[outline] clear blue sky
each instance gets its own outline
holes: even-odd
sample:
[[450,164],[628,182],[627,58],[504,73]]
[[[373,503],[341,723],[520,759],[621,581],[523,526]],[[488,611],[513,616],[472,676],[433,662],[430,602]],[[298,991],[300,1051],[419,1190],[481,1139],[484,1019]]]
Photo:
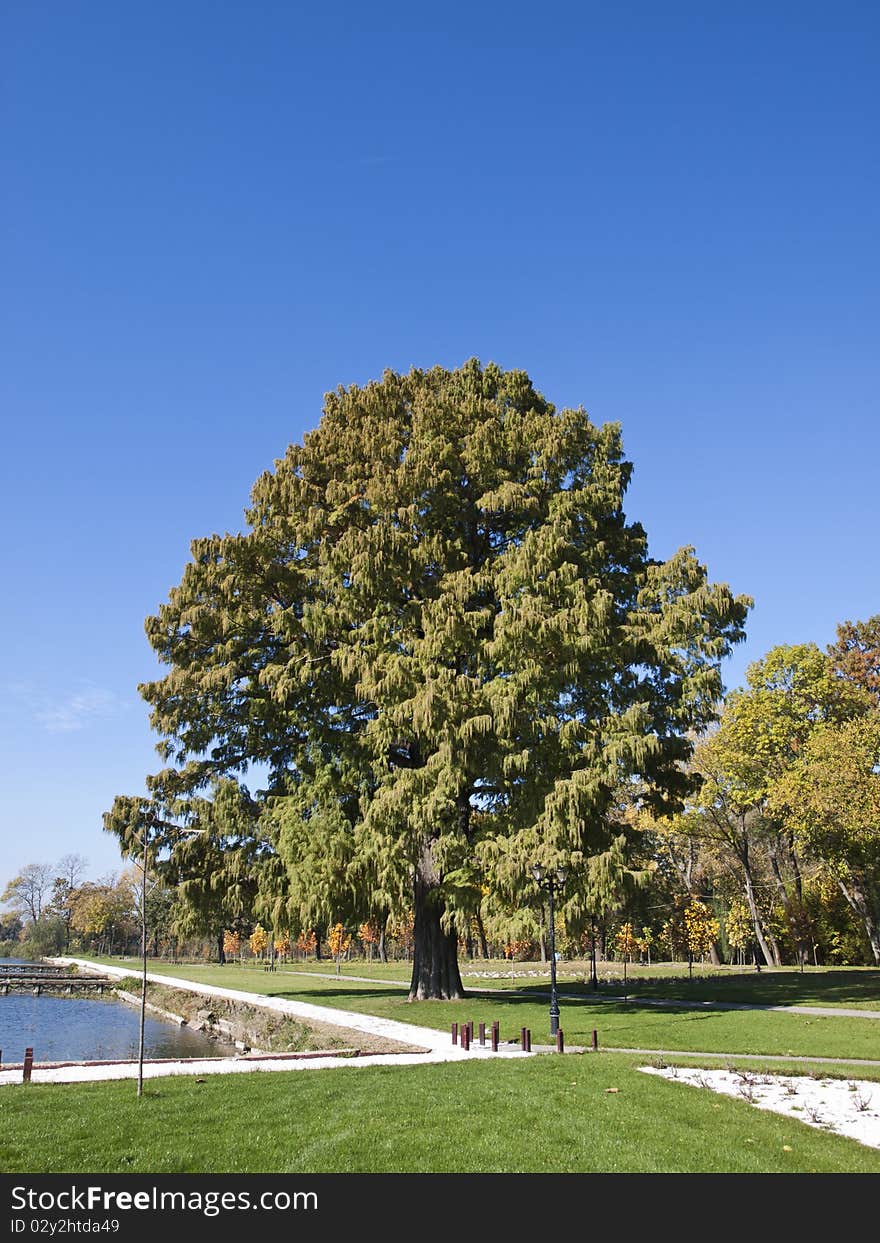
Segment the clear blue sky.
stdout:
[[620,421],[635,474],[627,512],[647,526],[655,556],[692,542],[714,578],[756,598],[747,642],[725,668],[728,686],[740,683],[745,665],[779,642],[832,641],[836,621],[878,613],[878,45],[880,10],[875,3],[502,3],[432,6],[390,3],[119,3],[7,0],[2,26],[2,353],[3,659],[1,886],[25,863],[83,853],[94,876],[119,865],[100,818],[116,793],[137,793],[158,759],[137,684],[157,671],[142,625],[179,579],[192,537],[239,527],[252,480],[319,419],[324,391],[415,365],[458,365],[471,355],[524,369],[555,404],[584,404],[596,422]]

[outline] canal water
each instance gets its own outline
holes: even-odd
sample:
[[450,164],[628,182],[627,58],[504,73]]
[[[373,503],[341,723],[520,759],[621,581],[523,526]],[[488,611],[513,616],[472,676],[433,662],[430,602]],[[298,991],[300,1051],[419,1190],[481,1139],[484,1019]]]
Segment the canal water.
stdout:
[[[139,1008],[108,998],[40,995],[10,992],[7,996],[0,995],[0,1047],[3,1063],[23,1061],[25,1047],[33,1047],[35,1062],[50,1061],[111,1060],[138,1058]],[[145,1025],[145,1057],[185,1059],[228,1054],[234,1051],[228,1046],[211,1040],[202,1033],[150,1016],[148,1010]],[[11,959],[0,959],[0,963],[13,963]]]

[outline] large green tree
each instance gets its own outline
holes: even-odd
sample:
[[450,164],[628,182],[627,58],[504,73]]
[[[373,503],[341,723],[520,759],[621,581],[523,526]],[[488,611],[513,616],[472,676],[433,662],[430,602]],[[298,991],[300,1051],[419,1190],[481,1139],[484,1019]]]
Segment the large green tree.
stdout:
[[874,712],[840,723],[828,723],[815,730],[798,759],[773,790],[772,799],[776,811],[790,825],[804,848],[824,863],[865,932],[875,963],[880,965],[880,713]]
[[805,952],[804,898],[798,842],[792,827],[774,805],[773,792],[797,762],[813,733],[821,726],[854,718],[870,709],[870,695],[854,682],[837,676],[830,660],[815,644],[779,645],[746,669],[747,686],[728,695],[719,729],[698,744],[693,767],[704,783],[684,823],[697,838],[719,844],[733,855],[741,871],[744,895],[752,918],[755,940],[768,964],[780,964],[780,951],[767,917],[769,902],[761,909],[755,875],[760,857],[767,860],[770,883],[801,953]]
[[147,626],[148,638],[169,672],[143,688],[169,769],[154,780],[153,792],[180,794],[258,761],[269,768],[268,792],[282,825],[285,862],[291,873],[316,867],[303,847],[310,822],[345,856],[362,884],[379,889],[384,906],[407,895],[416,915],[412,998],[461,996],[456,947],[457,888],[481,838],[510,837],[523,861],[564,862],[595,876],[620,835],[607,816],[619,783],[638,776],[656,807],[673,807],[687,789],[688,732],[708,725],[721,692],[719,663],[742,634],[749,601],[710,583],[690,548],[661,563],[649,558],[645,530],[625,518],[623,500],[630,476],[618,425],[595,426],[582,409],[554,409],[524,373],[471,361],[458,370],[414,371],[328,394],[321,423],[256,482],[244,532],[195,540],[182,580]]

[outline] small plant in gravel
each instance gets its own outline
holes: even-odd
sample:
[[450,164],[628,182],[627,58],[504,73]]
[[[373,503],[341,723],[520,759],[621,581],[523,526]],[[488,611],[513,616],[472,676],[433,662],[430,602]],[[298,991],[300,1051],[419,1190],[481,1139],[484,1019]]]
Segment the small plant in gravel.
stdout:
[[862,1112],[868,1111],[870,1106],[870,1100],[855,1084],[856,1090],[852,1096],[852,1103],[857,1111]]

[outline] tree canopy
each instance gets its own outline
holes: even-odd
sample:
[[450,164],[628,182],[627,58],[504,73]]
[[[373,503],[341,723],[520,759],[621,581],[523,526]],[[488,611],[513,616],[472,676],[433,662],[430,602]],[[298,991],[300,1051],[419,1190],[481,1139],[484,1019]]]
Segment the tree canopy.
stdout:
[[[409,899],[416,913],[412,997],[460,996],[455,920],[474,905],[466,892],[482,880],[474,866],[482,842],[506,840],[505,861],[565,863],[587,888],[614,874],[622,836],[614,817],[615,790],[638,778],[645,802],[658,811],[675,809],[689,788],[690,737],[714,720],[721,692],[720,661],[743,636],[749,600],[710,582],[690,547],[661,562],[650,558],[644,528],[626,520],[622,501],[631,476],[617,424],[595,426],[583,409],[554,409],[524,373],[471,361],[458,370],[417,370],[327,394],[321,423],[256,482],[244,532],[197,539],[180,583],[146,626],[150,642],[169,672],[143,687],[167,768],[150,779],[151,815],[163,816],[200,790],[257,762],[268,767],[267,822],[288,877],[280,892],[302,908],[309,877],[325,896],[351,887],[345,899],[364,918]],[[123,800],[107,820],[120,833],[132,802]]]

